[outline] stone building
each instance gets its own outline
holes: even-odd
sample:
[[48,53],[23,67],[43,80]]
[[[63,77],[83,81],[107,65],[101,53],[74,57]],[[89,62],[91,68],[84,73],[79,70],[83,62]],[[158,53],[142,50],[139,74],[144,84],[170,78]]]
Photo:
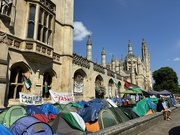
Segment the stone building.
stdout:
[[[142,54],[142,58],[139,57],[141,56],[136,57],[133,53],[133,51],[132,46],[130,40],[128,43],[128,53],[124,60],[119,60],[114,58],[113,54],[110,64],[106,62],[106,55],[105,50],[106,49],[102,48],[101,57],[101,64],[97,64],[97,62],[93,62],[92,59],[93,52],[92,51],[92,46],[93,48],[92,42],[89,35],[87,42],[86,49],[87,55],[85,59],[81,56],[80,56],[75,53],[73,55],[73,69],[74,79],[73,81],[74,85],[74,94],[77,100],[78,99],[89,99],[92,97],[96,97],[98,96],[96,92],[96,90],[97,90],[104,87],[105,91],[105,97],[115,97],[120,96],[120,92],[122,92],[126,89],[124,86],[125,82],[128,82],[130,86],[131,85],[137,87],[137,86],[141,88],[142,90],[147,91],[151,90],[152,86],[152,77],[150,67],[150,56],[146,43],[144,39],[142,41],[142,49],[141,47]],[[79,89],[80,90],[76,92],[76,87],[77,85]]]
[[[111,63],[106,64],[106,56],[104,48],[102,51],[102,63],[98,64],[92,61],[92,43],[90,37],[88,37],[87,46],[87,55],[86,59],[73,52],[73,24],[74,4],[74,0],[0,0],[0,51],[1,49],[0,58],[0,107],[10,106],[16,104],[20,104],[19,97],[20,92],[43,97],[44,101],[47,102],[52,101],[49,92],[46,92],[46,87],[57,92],[74,93],[74,100],[88,100],[92,97],[97,97],[97,90],[104,92],[106,97],[117,96],[119,91],[124,91],[124,79],[139,86],[143,89],[147,91],[152,87],[149,53],[145,41],[142,42],[142,59],[135,57],[132,52],[132,47],[130,41],[128,44],[128,54],[124,61],[115,60],[113,56]],[[31,80],[31,87],[27,88],[24,78]],[[116,82],[119,87],[115,87]]]

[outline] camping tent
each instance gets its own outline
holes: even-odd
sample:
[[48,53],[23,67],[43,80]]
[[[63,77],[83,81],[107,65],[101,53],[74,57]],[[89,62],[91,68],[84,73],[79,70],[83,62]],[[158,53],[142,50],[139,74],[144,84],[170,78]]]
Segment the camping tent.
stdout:
[[14,135],[53,135],[53,133],[52,129],[47,123],[41,122],[39,120],[32,116],[26,116],[19,118],[12,126],[11,124],[10,130],[13,134]]
[[9,128],[16,120],[22,117],[27,115],[26,110],[21,106],[15,105],[17,106],[13,106],[9,108],[8,109],[3,111],[0,115],[0,123],[2,123],[5,127]]
[[156,102],[157,104],[158,98],[145,98],[141,100],[137,103],[135,107],[133,107],[133,111],[139,116],[144,116],[150,109],[155,110],[156,110],[156,104],[153,102]]
[[4,125],[0,124],[0,135],[13,135],[12,132],[7,129]]
[[85,134],[85,126],[86,128],[84,120],[75,112],[63,112],[59,114],[54,121],[51,126],[54,132],[54,133],[62,135],[81,135]]
[[48,123],[49,121],[48,117],[47,117],[43,111],[41,109],[34,105],[27,105],[25,108],[28,116],[34,116],[35,117],[42,122],[44,122]]

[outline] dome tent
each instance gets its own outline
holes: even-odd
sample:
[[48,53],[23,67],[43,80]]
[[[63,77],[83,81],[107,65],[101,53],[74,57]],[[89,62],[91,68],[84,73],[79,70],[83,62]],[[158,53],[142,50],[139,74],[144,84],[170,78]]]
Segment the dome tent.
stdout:
[[9,130],[14,134],[12,135],[45,135],[45,134],[49,135],[53,135],[53,133],[52,129],[48,124],[44,122],[40,122],[39,120],[32,116],[24,116],[19,119],[12,125],[11,126]]

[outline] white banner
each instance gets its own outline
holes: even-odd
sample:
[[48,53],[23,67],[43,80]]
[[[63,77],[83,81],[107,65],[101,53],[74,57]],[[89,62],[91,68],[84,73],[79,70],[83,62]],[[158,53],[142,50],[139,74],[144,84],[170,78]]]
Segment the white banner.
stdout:
[[67,104],[74,101],[74,97],[73,93],[67,93],[61,92],[57,92],[50,90],[49,90],[52,100],[54,103],[60,103]]
[[74,87],[74,92],[78,93],[82,93],[83,91],[84,86],[83,83],[77,83],[75,80]]
[[27,94],[20,92],[19,93],[20,98],[18,99],[20,99],[20,103],[22,103],[28,105],[39,105],[43,104],[43,100],[42,96],[38,96]]

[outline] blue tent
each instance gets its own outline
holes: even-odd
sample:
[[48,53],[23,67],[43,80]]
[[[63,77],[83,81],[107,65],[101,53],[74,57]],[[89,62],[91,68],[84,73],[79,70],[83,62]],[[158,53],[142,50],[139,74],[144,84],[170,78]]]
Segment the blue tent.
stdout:
[[44,134],[49,135],[53,135],[53,133],[52,129],[47,123],[41,122],[37,119],[35,117],[29,116],[24,116],[19,119],[12,125],[11,126],[9,130],[14,134],[12,135],[46,135]]
[[77,112],[83,119],[85,122],[94,121],[98,119],[99,113],[101,110],[101,109],[105,107],[105,106],[106,105],[102,104],[102,100],[101,100],[97,98],[95,99],[94,99],[90,101],[82,108]]
[[54,114],[55,115],[59,114],[59,111],[54,105],[50,104],[43,104],[40,108],[45,114],[47,117],[48,117],[50,113]]
[[0,135],[13,135],[12,132],[7,129],[4,125],[0,124]]
[[45,114],[41,109],[34,105],[27,105],[25,108],[28,115],[32,116],[36,114]]

